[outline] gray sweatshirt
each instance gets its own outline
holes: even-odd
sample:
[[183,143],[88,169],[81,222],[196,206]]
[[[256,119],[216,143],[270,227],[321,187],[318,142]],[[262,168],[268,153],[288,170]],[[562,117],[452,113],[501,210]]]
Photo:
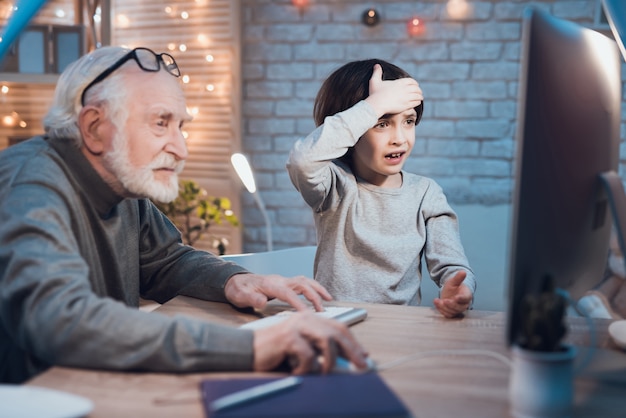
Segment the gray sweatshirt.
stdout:
[[287,167],[291,180],[313,211],[317,233],[317,251],[315,261],[315,279],[324,285],[337,300],[416,305],[421,302],[420,286],[421,282],[422,256],[425,261],[430,275],[439,287],[458,270],[466,270],[467,276],[464,283],[474,292],[477,284],[461,244],[456,214],[448,204],[441,188],[431,179],[402,171],[403,181],[400,188],[384,188],[375,186],[356,177],[345,163],[339,160],[378,119],[370,104],[363,101],[345,111],[330,117],[307,137],[296,142],[290,154]]
[[101,179],[81,152],[68,141],[35,138],[0,152],[0,382],[20,382],[52,365],[119,370],[143,370],[169,372],[220,370],[251,370],[253,359],[252,333],[188,318],[142,312],[137,309],[140,296],[163,302],[179,294],[225,302],[224,285],[230,276],[246,270],[211,254],[184,246],[175,227],[148,199],[122,199]]

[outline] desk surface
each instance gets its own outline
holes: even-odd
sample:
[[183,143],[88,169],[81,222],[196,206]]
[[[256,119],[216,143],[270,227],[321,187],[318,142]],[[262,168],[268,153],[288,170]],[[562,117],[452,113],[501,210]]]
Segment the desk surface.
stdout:
[[[510,368],[504,361],[490,354],[495,353],[510,359],[510,354],[504,340],[505,316],[504,312],[470,311],[464,319],[447,320],[430,308],[367,304],[368,318],[352,327],[352,331],[369,351],[372,358],[383,368],[402,358],[408,359],[404,363],[383,370],[379,373],[411,410],[416,418],[441,417],[509,417],[508,387]],[[250,373],[223,373],[169,374],[104,372],[56,367],[31,380],[28,384],[55,388],[90,398],[96,407],[90,417],[165,417],[180,416],[204,418],[204,412],[199,398],[198,385],[203,378],[250,375]],[[608,320],[596,320],[596,344],[600,349],[589,371],[575,381],[576,394],[574,416],[618,417],[624,414],[623,395],[626,391],[626,354],[619,352],[607,334]],[[186,297],[177,297],[155,311],[166,315],[183,314],[235,326],[253,320],[254,316],[237,311],[228,304],[208,302]],[[570,318],[568,342],[580,346],[588,346],[590,339],[588,323],[582,318]],[[609,366],[612,371],[601,376],[609,376],[615,368],[615,362],[621,362],[620,381],[590,378],[587,373]]]

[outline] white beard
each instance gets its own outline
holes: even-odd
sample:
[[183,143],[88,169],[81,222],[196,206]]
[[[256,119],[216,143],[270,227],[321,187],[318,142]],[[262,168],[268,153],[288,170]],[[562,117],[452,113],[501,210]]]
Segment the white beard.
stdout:
[[[113,150],[103,157],[110,170],[128,193],[137,197],[146,197],[159,202],[166,203],[176,199],[179,190],[178,181],[178,175],[182,170],[184,166],[184,161],[177,161],[172,155],[162,151],[152,162],[145,166],[141,167],[135,167],[131,164],[125,135],[118,133],[113,140]],[[174,170],[174,174],[170,176],[169,182],[165,184],[155,179],[153,170],[159,168],[168,168]]]

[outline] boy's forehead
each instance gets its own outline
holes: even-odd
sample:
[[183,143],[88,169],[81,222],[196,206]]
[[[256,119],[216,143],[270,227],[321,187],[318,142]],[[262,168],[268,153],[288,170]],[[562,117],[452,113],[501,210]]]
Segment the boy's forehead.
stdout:
[[383,115],[380,119],[388,119],[392,118],[396,116],[408,117],[417,116],[417,111],[413,108],[407,110],[406,111],[395,114],[387,114]]

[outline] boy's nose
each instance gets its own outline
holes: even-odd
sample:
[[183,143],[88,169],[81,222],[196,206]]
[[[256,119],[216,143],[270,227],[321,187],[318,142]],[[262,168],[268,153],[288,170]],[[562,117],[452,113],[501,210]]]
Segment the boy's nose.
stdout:
[[408,141],[407,140],[404,135],[404,131],[403,133],[401,129],[396,131],[395,130],[391,139],[391,144],[394,145],[399,145],[403,144]]

